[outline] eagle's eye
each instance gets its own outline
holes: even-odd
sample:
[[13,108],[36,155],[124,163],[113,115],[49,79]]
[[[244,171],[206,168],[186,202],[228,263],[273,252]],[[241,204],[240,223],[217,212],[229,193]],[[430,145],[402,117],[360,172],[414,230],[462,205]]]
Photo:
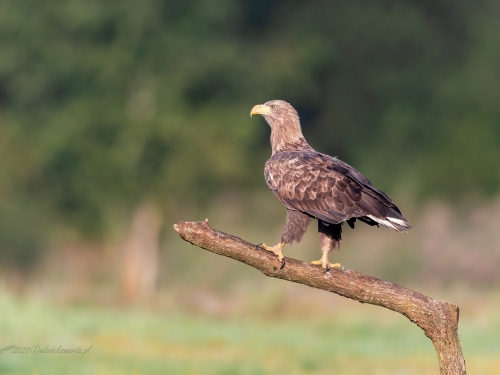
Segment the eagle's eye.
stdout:
[[276,106],[274,105],[270,105],[270,106],[271,109],[275,109]]

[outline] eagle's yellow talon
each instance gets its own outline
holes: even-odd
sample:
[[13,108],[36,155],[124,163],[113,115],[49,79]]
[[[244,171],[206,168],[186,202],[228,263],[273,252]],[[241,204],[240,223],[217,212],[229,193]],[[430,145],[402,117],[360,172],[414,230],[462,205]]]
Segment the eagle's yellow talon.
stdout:
[[346,269],[339,263],[333,263],[325,262],[322,260],[318,260],[316,261],[312,261],[311,264],[314,265],[321,265],[323,269],[327,271],[331,268],[337,269],[341,269],[343,271]]
[[258,246],[265,250],[273,253],[277,256],[278,256],[279,261],[283,263],[284,256],[281,251],[284,246],[284,243],[280,243],[276,245],[271,247],[267,245],[264,243],[263,243],[259,245]]
[[344,270],[344,267],[339,263],[333,263],[335,264],[329,263],[329,267],[332,268]]

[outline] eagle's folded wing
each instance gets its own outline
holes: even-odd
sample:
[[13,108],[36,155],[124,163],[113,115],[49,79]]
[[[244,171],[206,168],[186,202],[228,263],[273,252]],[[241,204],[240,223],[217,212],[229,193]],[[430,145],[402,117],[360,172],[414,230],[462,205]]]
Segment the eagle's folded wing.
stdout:
[[[328,223],[340,223],[349,219],[359,217],[373,220],[385,226],[388,217],[400,222],[400,226],[405,227],[405,221],[399,210],[385,194],[373,187],[369,180],[347,164],[335,158],[316,152],[288,152],[271,159],[266,163],[265,174],[266,180],[273,192],[289,209],[303,212]],[[387,225],[397,230],[401,229],[391,221]]]

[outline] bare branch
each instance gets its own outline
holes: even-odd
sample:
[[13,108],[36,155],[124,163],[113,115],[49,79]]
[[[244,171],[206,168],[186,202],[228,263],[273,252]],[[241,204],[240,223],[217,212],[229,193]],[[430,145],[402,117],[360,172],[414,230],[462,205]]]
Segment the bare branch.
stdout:
[[459,307],[452,303],[436,300],[414,291],[389,282],[361,274],[351,270],[342,271],[333,269],[325,274],[321,268],[290,258],[286,258],[286,266],[280,270],[281,264],[274,255],[237,237],[212,229],[208,224],[208,219],[203,222],[180,222],[174,225],[174,229],[178,232],[181,238],[199,247],[217,254],[232,258],[260,270],[264,275],[306,285],[315,288],[331,292],[361,302],[380,306],[397,312],[405,316],[422,329],[427,337],[431,339],[438,355],[440,367],[440,374],[445,375],[461,375],[466,374],[466,370],[458,334]]

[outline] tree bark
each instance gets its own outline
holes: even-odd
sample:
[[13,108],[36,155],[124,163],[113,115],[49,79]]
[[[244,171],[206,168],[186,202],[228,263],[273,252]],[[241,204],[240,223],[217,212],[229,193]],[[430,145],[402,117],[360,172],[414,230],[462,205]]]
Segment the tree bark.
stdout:
[[427,337],[431,339],[438,355],[441,375],[460,375],[467,374],[458,333],[459,310],[458,306],[448,302],[436,300],[414,291],[395,284],[349,270],[344,271],[333,269],[326,273],[319,267],[290,258],[286,258],[286,264],[284,268],[280,269],[281,264],[275,255],[237,237],[212,229],[208,224],[208,219],[203,222],[180,222],[174,225],[174,229],[178,232],[181,238],[194,245],[217,254],[232,258],[260,270],[265,275],[298,283],[337,294],[361,302],[380,306],[397,312],[403,315],[422,329]]

